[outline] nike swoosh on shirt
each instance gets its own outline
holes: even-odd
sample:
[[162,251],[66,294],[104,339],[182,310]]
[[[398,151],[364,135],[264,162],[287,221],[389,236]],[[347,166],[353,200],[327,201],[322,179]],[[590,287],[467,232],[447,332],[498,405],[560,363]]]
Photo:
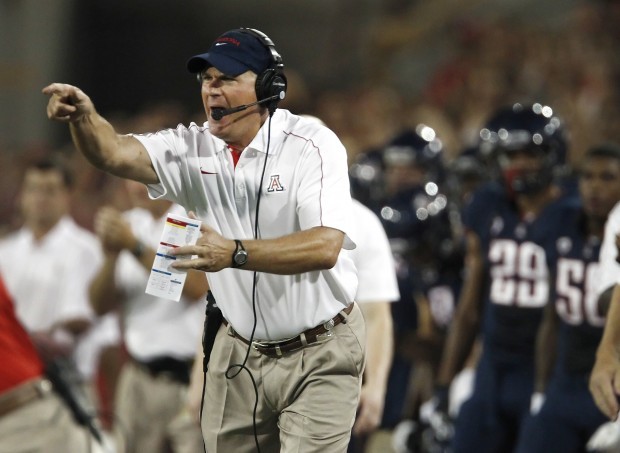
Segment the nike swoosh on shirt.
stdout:
[[201,166],[200,170],[202,174],[217,174],[217,172],[212,172],[201,169],[203,168]]
[[216,43],[215,46],[225,45],[228,43],[222,42],[220,43]]

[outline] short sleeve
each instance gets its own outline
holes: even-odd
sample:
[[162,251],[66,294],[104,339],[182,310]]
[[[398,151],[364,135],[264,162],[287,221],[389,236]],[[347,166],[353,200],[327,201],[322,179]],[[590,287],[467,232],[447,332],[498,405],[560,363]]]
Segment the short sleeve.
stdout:
[[617,203],[609,214],[605,227],[604,237],[599,257],[600,269],[600,277],[598,291],[599,295],[611,286],[620,283],[620,265],[617,261],[618,253],[618,249],[616,245],[616,235],[620,234],[620,203]]

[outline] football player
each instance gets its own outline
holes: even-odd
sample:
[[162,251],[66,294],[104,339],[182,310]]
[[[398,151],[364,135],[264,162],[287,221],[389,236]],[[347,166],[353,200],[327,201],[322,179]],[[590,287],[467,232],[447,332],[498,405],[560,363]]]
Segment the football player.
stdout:
[[453,321],[450,327],[438,376],[437,394],[440,409],[445,410],[448,386],[463,366],[476,339],[481,338],[482,352],[476,370],[472,396],[461,406],[455,425],[453,447],[455,452],[505,452],[514,449],[521,425],[528,414],[534,379],[534,345],[539,324],[549,296],[549,276],[544,250],[539,244],[550,232],[547,225],[564,193],[554,182],[555,173],[565,165],[567,145],[562,122],[550,107],[536,103],[527,105],[517,104],[497,110],[480,132],[479,150],[496,166],[497,178],[475,191],[463,214],[466,247],[464,283]]
[[545,397],[541,407],[525,424],[517,451],[525,453],[557,451],[568,452],[584,451],[589,438],[607,419],[597,408],[588,388],[588,377],[594,363],[596,350],[601,338],[605,321],[606,307],[602,307],[598,297],[599,253],[608,214],[620,198],[620,148],[607,144],[591,148],[584,157],[579,178],[580,203],[567,204],[564,210],[557,217],[550,219],[555,236],[550,238],[544,246],[552,277],[554,303],[548,305],[541,325],[537,347],[537,368],[536,391]]

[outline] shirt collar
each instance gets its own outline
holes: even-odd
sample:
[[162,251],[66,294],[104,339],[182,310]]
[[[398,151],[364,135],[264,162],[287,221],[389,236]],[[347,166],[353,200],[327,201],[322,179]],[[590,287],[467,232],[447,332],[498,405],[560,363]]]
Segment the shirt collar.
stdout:
[[[269,144],[269,154],[274,155],[278,154],[280,147],[276,146],[277,143],[281,143],[284,137],[285,124],[287,115],[283,109],[276,109],[271,119],[271,138]],[[258,133],[246,148],[246,149],[250,148],[258,152],[266,153],[268,140],[269,126],[270,119],[268,118],[260,128]],[[226,143],[217,137],[214,137],[217,143],[220,143],[216,151],[218,154],[228,149]]]
[[[72,234],[74,226],[76,225],[72,218],[68,215],[64,215],[50,230],[41,240],[39,243],[43,244],[61,240],[64,241],[68,235]],[[33,231],[28,227],[24,226],[22,230],[30,242],[35,242]]]
[[[268,142],[269,144],[269,154],[277,155],[281,147],[275,145],[282,142],[285,128],[284,126],[286,115],[282,109],[276,109],[272,117],[267,119],[257,134],[248,147],[258,152],[266,153]],[[269,131],[272,134],[269,141]]]

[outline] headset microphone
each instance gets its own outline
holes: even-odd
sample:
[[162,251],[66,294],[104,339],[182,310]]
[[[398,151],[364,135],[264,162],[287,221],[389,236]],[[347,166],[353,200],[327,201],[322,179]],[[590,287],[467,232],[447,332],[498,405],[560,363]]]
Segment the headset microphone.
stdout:
[[252,103],[246,104],[231,108],[227,109],[223,108],[215,107],[211,109],[211,117],[215,120],[219,120],[225,116],[241,111],[253,106],[278,99],[283,99],[285,95],[285,91],[281,91],[280,93]]

